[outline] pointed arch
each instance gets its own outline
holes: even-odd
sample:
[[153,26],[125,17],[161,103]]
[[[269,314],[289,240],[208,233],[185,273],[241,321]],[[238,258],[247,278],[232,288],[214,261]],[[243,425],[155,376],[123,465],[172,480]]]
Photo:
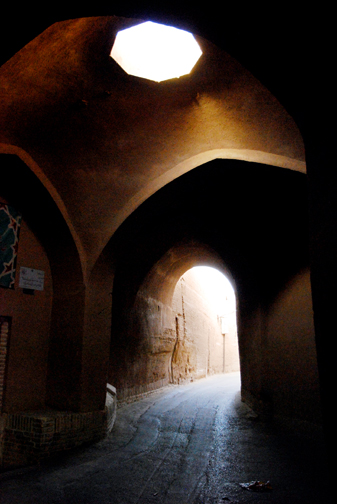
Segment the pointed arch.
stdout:
[[[1,187],[2,196],[20,211],[23,219],[44,250],[50,267],[52,282],[52,304],[50,318],[50,333],[47,337],[49,344],[47,363],[40,363],[47,368],[47,375],[44,379],[47,389],[45,403],[60,409],[74,409],[79,408],[81,383],[81,353],[84,313],[84,298],[85,290],[82,266],[79,252],[71,231],[59,207],[43,182],[37,176],[38,167],[26,153],[11,147],[6,154],[2,152],[0,156],[2,182]],[[27,316],[40,317],[32,305],[31,312],[27,312]],[[26,163],[27,159],[34,167],[34,171]],[[24,330],[17,337],[24,337]],[[11,407],[8,399],[7,404]],[[17,291],[15,295],[21,294]]]

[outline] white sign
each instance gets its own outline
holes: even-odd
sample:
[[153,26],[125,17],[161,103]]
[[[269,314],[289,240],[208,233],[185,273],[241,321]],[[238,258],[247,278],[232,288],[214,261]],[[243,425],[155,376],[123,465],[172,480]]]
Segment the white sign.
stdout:
[[43,291],[44,287],[44,277],[45,271],[37,270],[25,267],[20,267],[20,273],[19,286],[20,288]]

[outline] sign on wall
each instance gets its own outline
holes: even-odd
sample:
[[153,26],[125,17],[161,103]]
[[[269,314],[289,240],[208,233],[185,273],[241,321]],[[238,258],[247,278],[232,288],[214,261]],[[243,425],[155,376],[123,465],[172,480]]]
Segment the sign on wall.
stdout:
[[42,291],[44,288],[44,276],[45,272],[40,270],[33,269],[25,267],[20,267],[19,287],[25,289]]
[[14,208],[6,204],[0,202],[0,286],[7,288],[14,289],[16,266],[16,262],[18,247],[19,233],[21,222],[21,214]]

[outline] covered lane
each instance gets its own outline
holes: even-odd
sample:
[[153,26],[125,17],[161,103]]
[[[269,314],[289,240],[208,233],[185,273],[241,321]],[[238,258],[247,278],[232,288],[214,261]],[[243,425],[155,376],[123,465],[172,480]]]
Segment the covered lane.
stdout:
[[[54,504],[132,503],[201,504],[224,502],[262,502],[277,503],[281,502],[315,504],[328,503],[326,473],[321,463],[323,449],[320,434],[292,434],[265,423],[240,401],[240,381],[239,372],[225,375],[218,375],[182,386],[170,386],[149,395],[138,401],[119,408],[115,426],[108,438],[92,446],[53,462],[41,468],[30,468],[4,473],[0,477],[1,492],[0,500],[1,504],[27,503]],[[256,479],[270,480],[274,489],[267,494],[259,495],[242,489],[238,483]]]

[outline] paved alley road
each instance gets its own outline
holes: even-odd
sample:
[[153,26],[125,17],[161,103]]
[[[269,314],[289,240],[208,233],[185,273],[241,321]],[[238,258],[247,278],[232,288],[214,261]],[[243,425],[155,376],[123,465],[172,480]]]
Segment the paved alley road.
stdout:
[[[208,504],[215,503],[328,504],[329,500],[322,444],[320,435],[292,435],[265,424],[240,402],[240,388],[239,373],[218,375],[183,386],[170,386],[139,401],[122,407],[118,411],[114,429],[107,439],[43,466],[0,473],[0,504]],[[240,483],[254,480],[270,481],[272,488],[271,492],[261,493],[251,492],[241,488]]]

